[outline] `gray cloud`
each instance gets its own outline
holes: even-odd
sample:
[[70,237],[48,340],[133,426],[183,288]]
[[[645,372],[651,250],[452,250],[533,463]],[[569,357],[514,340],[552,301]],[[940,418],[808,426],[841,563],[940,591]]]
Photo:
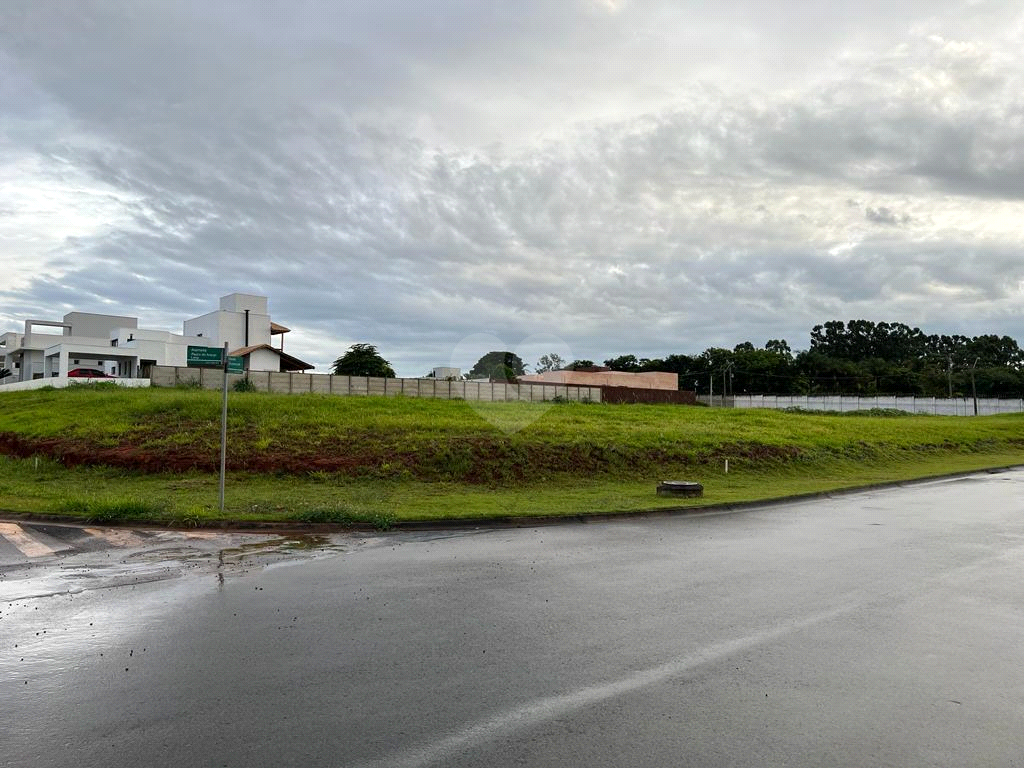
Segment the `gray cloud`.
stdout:
[[[233,290],[265,293],[276,317],[295,329],[292,351],[323,366],[354,341],[374,342],[405,373],[419,373],[447,360],[460,339],[479,330],[517,341],[541,330],[562,336],[579,357],[664,354],[785,336],[798,348],[815,322],[856,316],[1023,336],[1019,222],[1024,189],[1020,12],[1009,5],[945,3],[794,8],[788,15],[754,1],[707,13],[672,4],[624,3],[618,11],[584,2],[559,5],[527,3],[496,11],[485,4],[264,4],[256,15],[247,4],[15,4],[0,10],[0,93],[13,114],[0,137],[12,177],[33,195],[0,194],[0,249],[21,271],[2,288],[1,321],[63,308],[100,309],[112,304],[173,327]],[[955,19],[976,37],[950,38],[946,19]],[[763,62],[788,50],[774,69]],[[687,11],[693,25],[672,26]]]
[[883,205],[878,208],[868,207],[865,212],[865,216],[868,221],[878,224],[896,226],[903,224],[909,224],[911,220],[907,214],[899,215]]

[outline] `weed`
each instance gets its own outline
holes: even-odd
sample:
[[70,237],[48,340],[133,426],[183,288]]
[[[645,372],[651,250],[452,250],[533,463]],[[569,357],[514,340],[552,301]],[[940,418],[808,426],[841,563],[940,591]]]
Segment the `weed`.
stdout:
[[342,505],[329,507],[321,507],[303,511],[295,514],[292,519],[311,524],[322,524],[327,523],[351,526],[368,524],[379,530],[389,530],[395,522],[395,515],[386,512],[358,510]]
[[106,523],[160,518],[162,510],[158,505],[137,498],[117,499],[73,498],[65,501],[58,508],[59,512],[85,517],[90,523]]
[[169,524],[173,526],[192,528],[198,527],[203,520],[209,517],[211,508],[196,505],[192,505],[182,512],[172,517]]
[[245,392],[250,393],[257,392],[257,389],[254,383],[248,378],[243,378],[234,382],[232,386],[233,391],[238,392]]
[[68,388],[86,388],[103,391],[115,391],[120,389],[120,385],[112,381],[90,380],[87,379],[82,381],[73,381],[68,383]]

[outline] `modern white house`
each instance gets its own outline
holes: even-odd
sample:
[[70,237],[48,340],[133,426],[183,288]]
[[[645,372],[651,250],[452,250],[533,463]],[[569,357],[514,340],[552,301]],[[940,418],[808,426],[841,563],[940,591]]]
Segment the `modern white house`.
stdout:
[[[222,347],[227,342],[230,355],[243,357],[245,369],[256,371],[305,371],[315,367],[283,352],[283,336],[289,329],[270,321],[267,297],[236,293],[221,298],[218,310],[183,322],[183,334],[140,328],[136,317],[76,312],[66,313],[61,320],[27,319],[22,333],[11,332],[0,335],[0,366],[11,373],[0,384],[64,376],[78,367],[98,369],[110,375],[127,378],[148,378],[152,365],[186,366],[188,346]],[[278,349],[270,345],[273,335],[282,338]]]

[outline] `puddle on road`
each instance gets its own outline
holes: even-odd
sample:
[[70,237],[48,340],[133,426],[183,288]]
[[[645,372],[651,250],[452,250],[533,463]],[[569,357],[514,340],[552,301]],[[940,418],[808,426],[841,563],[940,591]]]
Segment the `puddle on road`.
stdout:
[[18,573],[17,577],[0,580],[0,598],[6,601],[78,593],[85,591],[129,586],[177,578],[187,575],[215,574],[222,584],[227,578],[261,568],[341,554],[359,545],[362,540],[311,534],[273,535],[219,533],[210,537],[190,537],[183,541],[168,541],[143,548],[112,548],[102,551],[80,552],[34,564]]

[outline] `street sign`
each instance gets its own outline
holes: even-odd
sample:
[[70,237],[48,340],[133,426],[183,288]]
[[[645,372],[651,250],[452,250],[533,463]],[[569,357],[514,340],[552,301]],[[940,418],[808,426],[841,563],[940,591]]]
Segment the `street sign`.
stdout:
[[223,365],[223,349],[216,347],[195,346],[189,345],[187,348],[187,366],[216,367]]
[[230,374],[240,374],[244,373],[244,357],[240,356],[228,356],[227,371]]

